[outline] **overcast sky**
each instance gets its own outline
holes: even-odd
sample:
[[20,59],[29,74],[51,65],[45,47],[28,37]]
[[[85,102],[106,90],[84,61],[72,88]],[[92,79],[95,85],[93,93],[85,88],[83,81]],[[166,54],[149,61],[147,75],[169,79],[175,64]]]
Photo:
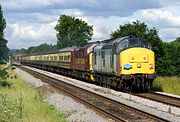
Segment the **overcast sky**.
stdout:
[[93,40],[99,40],[106,39],[110,37],[110,33],[118,28],[120,24],[123,24],[138,20],[145,22],[148,26],[150,28],[154,27],[158,29],[159,35],[163,41],[171,41],[180,36],[180,0],[0,0],[4,14],[4,16],[7,22],[7,26],[5,30],[5,36],[8,41],[8,47],[12,49],[16,49],[27,48],[31,46],[35,46],[44,43],[52,44],[56,44],[57,40],[56,37],[56,32],[54,28],[60,15],[64,14],[72,16],[77,17],[87,22],[89,25],[93,25],[94,33]]

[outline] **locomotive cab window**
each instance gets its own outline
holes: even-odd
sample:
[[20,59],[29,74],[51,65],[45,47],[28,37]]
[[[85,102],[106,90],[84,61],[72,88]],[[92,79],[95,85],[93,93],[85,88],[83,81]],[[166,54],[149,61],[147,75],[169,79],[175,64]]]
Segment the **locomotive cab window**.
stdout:
[[135,38],[131,38],[133,39],[129,39],[129,42],[128,47],[138,47],[139,45],[139,40]]
[[122,50],[128,47],[128,40],[126,40],[122,41],[119,45],[119,49]]
[[128,47],[141,47],[151,49],[151,47],[150,43],[149,43],[146,41],[142,39],[134,38],[130,38],[129,40]]
[[144,40],[140,40],[140,46],[146,48],[150,49],[151,51],[151,44]]

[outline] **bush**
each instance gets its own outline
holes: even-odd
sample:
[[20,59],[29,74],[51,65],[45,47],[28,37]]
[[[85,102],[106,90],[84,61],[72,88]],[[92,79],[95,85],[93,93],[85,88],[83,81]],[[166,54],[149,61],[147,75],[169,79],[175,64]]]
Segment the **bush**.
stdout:
[[6,68],[0,67],[0,79],[7,79],[9,76]]
[[9,82],[8,83],[7,79],[9,76],[9,72],[8,74],[7,68],[0,67],[0,87],[9,87],[13,84]]
[[0,80],[0,87],[9,87],[13,84],[5,80]]

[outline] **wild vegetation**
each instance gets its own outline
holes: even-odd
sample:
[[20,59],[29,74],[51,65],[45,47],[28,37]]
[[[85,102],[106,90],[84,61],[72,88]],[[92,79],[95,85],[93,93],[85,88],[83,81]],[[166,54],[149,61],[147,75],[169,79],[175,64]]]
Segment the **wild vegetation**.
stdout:
[[9,87],[13,84],[11,83],[7,80],[9,76],[8,71],[7,73],[7,69],[10,67],[5,68],[1,66],[0,67],[0,88],[3,87]]
[[66,122],[66,120],[63,116],[63,114],[58,111],[51,105],[44,101],[44,99],[41,93],[38,92],[27,85],[21,78],[17,77],[11,67],[8,71],[6,67],[6,72],[8,72],[8,77],[5,79],[12,84],[10,87],[0,87],[0,121],[3,122],[13,122],[17,121],[30,122],[30,121],[37,122]]
[[8,52],[7,41],[4,37],[4,30],[6,26],[6,21],[4,17],[3,18],[3,13],[1,5],[0,6],[0,63],[4,62],[4,60],[7,60],[8,56]]
[[167,77],[159,77],[153,82],[153,86],[152,90],[156,91],[167,92],[165,93],[170,93],[178,95],[180,95],[180,78],[178,77],[169,77],[165,76]]

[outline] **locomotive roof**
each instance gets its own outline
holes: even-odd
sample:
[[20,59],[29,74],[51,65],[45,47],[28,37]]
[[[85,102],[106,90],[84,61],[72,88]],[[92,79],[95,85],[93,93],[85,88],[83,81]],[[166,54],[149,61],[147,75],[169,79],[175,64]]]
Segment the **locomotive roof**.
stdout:
[[95,49],[99,50],[97,49],[103,49],[110,48],[115,44],[113,43],[118,43],[127,38],[129,38],[129,36],[124,37],[116,38],[115,38],[104,40],[98,43],[95,48]]
[[118,43],[127,38],[129,38],[129,36],[124,37],[116,38],[110,40],[110,41],[103,46],[103,47],[106,46],[110,46],[114,44],[114,43]]

